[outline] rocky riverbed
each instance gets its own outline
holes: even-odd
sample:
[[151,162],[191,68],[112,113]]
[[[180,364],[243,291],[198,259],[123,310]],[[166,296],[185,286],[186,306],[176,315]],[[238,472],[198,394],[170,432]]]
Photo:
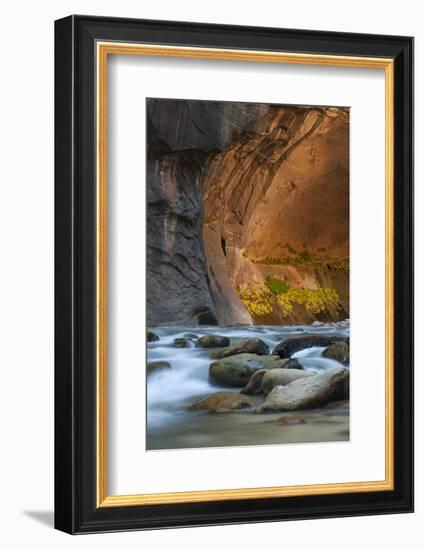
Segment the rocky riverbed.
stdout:
[[336,323],[296,326],[200,327],[155,327],[147,333],[147,450],[268,444],[343,441],[349,440],[349,320]]

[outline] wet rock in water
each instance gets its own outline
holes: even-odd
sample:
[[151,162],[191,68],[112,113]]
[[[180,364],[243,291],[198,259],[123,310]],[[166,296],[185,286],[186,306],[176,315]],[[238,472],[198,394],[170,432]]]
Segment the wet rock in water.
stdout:
[[170,363],[169,363],[165,361],[158,361],[156,362],[149,362],[147,365],[147,375],[148,377],[154,374],[168,370],[172,368]]
[[287,426],[304,424],[307,422],[306,421],[303,417],[295,415],[284,415],[278,419],[278,423],[283,424],[281,425]]
[[275,369],[266,371],[262,379],[262,386],[261,390],[264,395],[268,395],[276,386],[283,386],[287,385],[296,380],[307,377],[314,376],[314,373],[309,371],[294,369]]
[[201,337],[198,341],[198,345],[203,348],[226,347],[230,345],[230,340],[227,336],[213,335],[206,335]]
[[220,362],[224,360],[241,364],[245,364],[245,365],[254,369],[266,369],[283,368],[290,361],[287,359],[281,359],[277,356],[267,355],[258,355],[251,353],[243,353],[235,355],[220,360]]
[[282,358],[286,358],[290,357],[295,353],[304,349],[317,346],[318,347],[327,347],[337,342],[349,343],[349,337],[317,335],[306,335],[304,336],[298,336],[292,337],[278,344],[274,349],[272,353],[274,355],[278,355]]
[[158,335],[150,331],[148,331],[146,337],[147,335],[147,342],[154,342],[159,340],[161,338]]
[[209,376],[211,381],[219,385],[230,387],[236,387],[240,388],[244,386],[249,382],[250,378],[255,371],[255,369],[242,362],[232,360],[231,357],[223,360],[217,361],[212,363],[209,368]]
[[335,360],[345,365],[349,365],[349,345],[345,342],[335,342],[329,346],[323,351],[322,355],[327,358]]
[[236,341],[233,345],[226,348],[220,351],[215,352],[210,356],[216,359],[224,358],[239,354],[246,353],[261,355],[269,355],[269,348],[265,342],[258,338],[249,338],[247,339],[243,339]]
[[267,396],[263,404],[256,409],[258,413],[307,409],[319,407],[333,401],[346,398],[346,389],[348,388],[349,370],[342,367],[333,367],[322,373],[298,379],[285,386],[276,386]]
[[251,376],[249,381],[245,387],[239,393],[250,395],[257,395],[262,393],[262,381],[264,376],[267,371],[266,369],[259,369]]
[[276,369],[281,368],[287,363],[287,359],[282,360],[277,356],[261,356],[249,353],[243,353],[235,355],[213,362],[210,366],[210,375],[211,379],[219,384],[234,387],[241,387],[245,386],[256,371],[260,369]]
[[339,401],[333,401],[327,404],[324,408],[327,409],[334,409],[345,410],[350,408],[350,401],[348,400],[343,400]]
[[206,411],[216,413],[224,413],[253,410],[256,402],[251,398],[242,394],[233,392],[217,392],[206,397],[195,403],[189,407],[189,411]]
[[191,347],[191,345],[190,340],[189,340],[185,338],[177,338],[173,340],[173,347],[180,348],[186,348]]
[[300,362],[296,359],[290,359],[285,363],[283,368],[288,369],[290,369],[303,370],[304,368]]

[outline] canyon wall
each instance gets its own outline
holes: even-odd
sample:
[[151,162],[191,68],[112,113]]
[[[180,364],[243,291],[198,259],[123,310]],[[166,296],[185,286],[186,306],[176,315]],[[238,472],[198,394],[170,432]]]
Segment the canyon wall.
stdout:
[[225,324],[250,321],[250,317],[234,290],[232,295],[243,315],[239,320],[236,314],[237,306],[232,307],[231,319],[220,313],[222,307],[213,289],[216,285],[209,277],[202,233],[204,217],[203,198],[204,184],[211,160],[241,134],[252,122],[267,111],[267,106],[231,103],[148,99],[147,104],[147,277],[147,323],[152,326],[163,324],[214,324],[220,319],[226,318]]
[[331,108],[271,106],[258,104],[164,100],[148,100],[148,139],[147,188],[148,210],[147,235],[148,324],[188,324],[217,323],[223,325],[259,323],[263,324],[311,322],[316,319],[331,320],[348,317],[349,308],[349,184],[349,114],[347,109]]

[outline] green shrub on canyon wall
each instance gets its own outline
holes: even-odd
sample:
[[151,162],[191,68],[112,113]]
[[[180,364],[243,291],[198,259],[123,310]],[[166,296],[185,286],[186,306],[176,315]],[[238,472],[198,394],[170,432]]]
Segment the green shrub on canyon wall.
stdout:
[[265,281],[266,285],[271,292],[276,295],[278,295],[289,292],[290,286],[286,281],[270,276],[268,276]]

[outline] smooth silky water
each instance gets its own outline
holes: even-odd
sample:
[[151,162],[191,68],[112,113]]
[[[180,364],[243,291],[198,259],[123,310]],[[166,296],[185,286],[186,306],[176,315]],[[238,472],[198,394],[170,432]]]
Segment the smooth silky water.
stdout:
[[[238,392],[238,388],[225,388],[210,382],[208,373],[211,362],[210,353],[216,349],[201,349],[191,342],[191,347],[181,349],[173,347],[173,339],[200,337],[206,335],[220,335],[229,337],[232,345],[238,338],[260,337],[272,350],[278,343],[296,335],[319,334],[326,335],[349,336],[349,325],[345,322],[315,326],[285,326],[219,327],[215,326],[199,327],[156,327],[152,330],[160,337],[160,341],[148,343],[147,362],[166,361],[173,367],[168,371],[162,371],[149,376],[147,384],[147,415],[146,446],[147,450],[278,444],[345,441],[349,439],[349,409],[319,409],[304,411],[294,411],[286,414],[299,416],[306,420],[304,424],[283,425],[277,420],[286,413],[258,414],[250,412],[216,413],[188,411],[188,407],[201,398],[218,391]],[[335,365],[340,366],[338,362],[322,357],[323,348],[312,347],[293,354],[307,371],[320,372]],[[262,395],[256,397],[258,404],[263,399]]]

